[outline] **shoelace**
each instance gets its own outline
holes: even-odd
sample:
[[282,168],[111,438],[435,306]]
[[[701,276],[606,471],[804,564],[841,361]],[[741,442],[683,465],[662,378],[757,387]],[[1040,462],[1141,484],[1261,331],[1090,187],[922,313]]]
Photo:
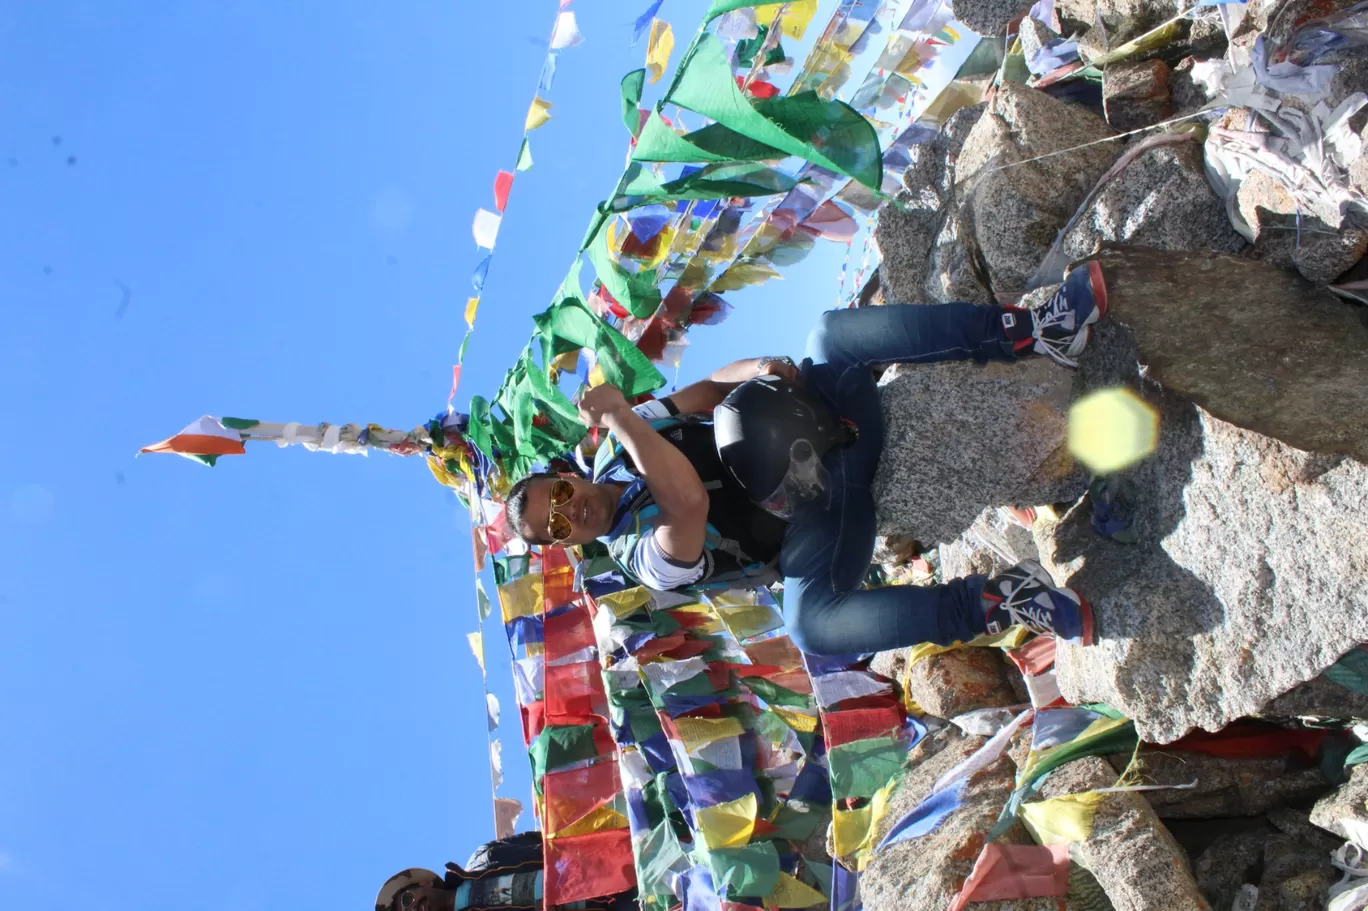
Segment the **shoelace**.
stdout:
[[1011,589],[998,607],[1007,612],[1015,624],[1019,624],[1038,632],[1052,632],[1051,612],[1043,608],[1035,605],[1033,598],[1026,599],[1024,603],[1018,603],[1018,596],[1035,581],[1027,577],[1015,587]]
[[1063,349],[1072,341],[1076,331],[1065,338],[1050,338],[1044,334],[1046,330],[1062,326],[1069,318],[1075,317],[1068,305],[1062,285],[1053,295],[1044,307],[1031,311],[1033,322],[1033,337],[1044,346],[1051,357],[1065,366],[1076,367],[1077,362],[1064,353]]

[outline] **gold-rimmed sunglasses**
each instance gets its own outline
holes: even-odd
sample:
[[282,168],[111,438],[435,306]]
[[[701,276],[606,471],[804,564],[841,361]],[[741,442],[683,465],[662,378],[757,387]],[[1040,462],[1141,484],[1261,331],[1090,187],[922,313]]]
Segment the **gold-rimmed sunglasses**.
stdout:
[[574,533],[574,527],[570,518],[558,510],[566,505],[573,499],[575,492],[574,486],[569,480],[558,478],[552,481],[550,491],[550,503],[547,529],[553,544],[560,544],[569,539]]

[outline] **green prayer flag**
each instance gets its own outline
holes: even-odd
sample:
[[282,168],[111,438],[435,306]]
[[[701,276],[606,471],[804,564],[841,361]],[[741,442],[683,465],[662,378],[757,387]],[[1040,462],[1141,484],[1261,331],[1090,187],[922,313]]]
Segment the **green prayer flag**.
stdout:
[[662,203],[671,204],[680,200],[702,200],[775,195],[789,192],[798,184],[797,178],[765,165],[742,162],[722,162],[708,165],[677,180],[662,183],[659,177],[644,169],[633,175],[633,179],[620,185],[619,192],[608,206],[612,211],[619,212],[645,205]]
[[533,767],[533,780],[541,794],[541,783],[546,773],[574,763],[593,758],[599,754],[593,738],[593,726],[587,724],[570,726],[548,725],[536,737],[529,748],[529,754]]
[[773,682],[765,678],[756,676],[743,677],[742,681],[750,691],[770,705],[807,708],[812,705],[811,697],[798,693]]
[[473,329],[468,329],[463,338],[458,350],[458,364],[463,364],[464,359],[471,336],[473,333]]
[[1345,760],[1345,766],[1350,766],[1363,763],[1368,761],[1368,744],[1362,744],[1349,752]]
[[223,427],[233,430],[247,430],[258,425],[261,422],[250,419],[243,419],[231,417],[223,417],[219,422]]
[[622,118],[629,133],[635,137],[641,129],[639,109],[646,76],[646,71],[643,67],[630,72],[621,80]]
[[597,235],[588,248],[587,252],[599,280],[612,296],[636,318],[646,318],[652,315],[659,306],[661,298],[658,286],[659,276],[655,269],[630,272],[620,266],[614,259],[608,245],[608,232],[604,225],[600,227]]
[[[1357,647],[1344,655],[1333,665],[1323,671],[1323,676],[1342,687],[1363,695],[1368,695],[1368,651]],[[226,427],[228,419],[224,419]]]
[[714,35],[701,36],[666,100],[708,117],[755,142],[763,143],[849,176],[876,190],[882,184],[882,162],[876,130],[861,114],[842,102],[826,100],[811,91],[751,103],[735,82],[724,46]]
[[728,898],[768,896],[778,883],[779,859],[774,841],[760,841],[741,847],[712,849],[708,854],[708,863],[717,895]]
[[489,598],[483,587],[482,580],[476,577],[477,608],[479,619],[482,622],[489,617],[492,611],[491,603]]
[[[737,63],[740,67],[748,69],[753,66],[756,55],[764,45],[769,33],[769,27],[765,25],[758,25],[756,36],[739,40],[735,50]],[[766,53],[764,62],[766,66],[781,62],[785,59],[786,55],[781,46],[777,44]]]
[[531,153],[529,140],[524,138],[521,145],[515,169],[520,172],[530,171],[533,167],[533,158]]
[[621,389],[628,398],[656,390],[665,384],[665,378],[633,343],[603,320],[578,298],[565,298],[534,318],[543,347],[543,359],[548,361],[557,355],[580,348],[589,348],[595,352],[599,366],[606,380]]
[[860,740],[831,747],[828,752],[828,762],[831,773],[831,785],[834,798],[839,799],[871,797],[891,780],[902,767],[907,755],[906,746],[896,737],[878,737]]
[[631,156],[633,161],[670,162],[703,162],[736,160],[737,156],[724,153],[710,152],[696,145],[670,127],[657,111],[652,111],[642,130]]

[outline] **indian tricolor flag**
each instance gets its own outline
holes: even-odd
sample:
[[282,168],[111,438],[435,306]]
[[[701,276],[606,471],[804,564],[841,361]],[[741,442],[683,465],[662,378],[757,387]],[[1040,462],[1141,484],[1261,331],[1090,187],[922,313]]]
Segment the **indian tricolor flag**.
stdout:
[[245,454],[245,448],[239,431],[257,425],[257,421],[229,418],[219,419],[205,415],[171,438],[142,449],[140,453],[175,453],[213,467],[219,456]]

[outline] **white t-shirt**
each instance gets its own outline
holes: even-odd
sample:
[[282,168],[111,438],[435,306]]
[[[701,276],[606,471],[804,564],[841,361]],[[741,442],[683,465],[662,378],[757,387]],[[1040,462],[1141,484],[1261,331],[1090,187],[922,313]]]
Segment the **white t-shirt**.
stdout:
[[[628,568],[646,587],[662,591],[668,591],[691,584],[703,576],[707,570],[709,557],[706,551],[697,560],[690,563],[678,561],[666,553],[653,535],[641,538],[628,558]],[[670,417],[673,411],[660,400],[653,400],[634,407],[633,411],[645,420],[655,420]]]

